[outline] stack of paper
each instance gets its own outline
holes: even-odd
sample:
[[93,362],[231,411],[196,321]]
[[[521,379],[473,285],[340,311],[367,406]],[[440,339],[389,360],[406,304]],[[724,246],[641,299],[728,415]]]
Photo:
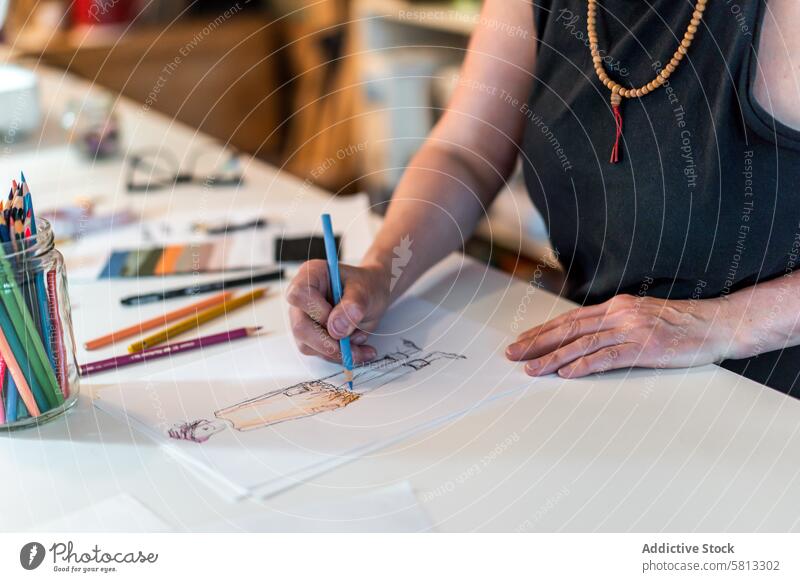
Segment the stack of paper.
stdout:
[[298,354],[290,337],[280,336],[232,350],[193,365],[151,376],[148,381],[101,389],[95,404],[105,411],[126,418],[159,441],[217,491],[235,497],[271,495],[363,455],[464,414],[481,405],[530,385],[530,378],[504,358],[503,351],[510,338],[419,299],[408,298],[391,309],[371,342],[381,354],[376,361],[356,370],[353,392],[348,390],[340,366]]

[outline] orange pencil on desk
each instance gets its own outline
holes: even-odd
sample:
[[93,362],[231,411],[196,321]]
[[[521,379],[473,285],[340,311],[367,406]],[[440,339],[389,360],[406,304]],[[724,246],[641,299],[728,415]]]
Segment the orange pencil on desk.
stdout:
[[86,350],[94,350],[134,336],[149,330],[154,329],[209,308],[220,304],[227,300],[232,295],[232,291],[227,291],[206,299],[192,304],[182,308],[161,315],[101,337],[89,341],[85,343]]
[[266,288],[260,288],[235,298],[229,299],[221,304],[198,313],[141,340],[132,344],[128,348],[129,353],[135,353],[165,342],[176,336],[186,332],[214,319],[227,315],[230,311],[247,305],[266,294]]
[[5,361],[9,372],[15,380],[19,394],[23,401],[30,415],[36,417],[42,415],[35,400],[26,378],[22,371],[4,334],[0,331],[0,353]]

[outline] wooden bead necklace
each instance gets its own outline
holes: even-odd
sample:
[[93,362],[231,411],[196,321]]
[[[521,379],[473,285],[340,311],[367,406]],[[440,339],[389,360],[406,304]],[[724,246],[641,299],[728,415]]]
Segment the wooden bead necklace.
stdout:
[[689,24],[680,43],[669,62],[663,69],[659,70],[655,78],[648,83],[638,88],[626,88],[609,77],[603,65],[603,59],[600,54],[596,29],[597,7],[597,0],[588,0],[587,29],[592,57],[596,74],[600,81],[611,91],[610,100],[616,127],[616,139],[612,150],[610,162],[616,164],[619,160],[620,143],[622,132],[622,125],[621,104],[623,98],[639,98],[661,87],[678,67],[691,45],[705,11],[707,0],[696,0],[695,7]]

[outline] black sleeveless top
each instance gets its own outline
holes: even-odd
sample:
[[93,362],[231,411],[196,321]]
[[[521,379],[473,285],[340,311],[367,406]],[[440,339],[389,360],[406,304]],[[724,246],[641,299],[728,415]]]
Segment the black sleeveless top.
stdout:
[[[717,297],[792,272],[800,262],[800,133],[776,121],[757,103],[751,93],[757,59],[758,36],[766,0],[710,1],[688,54],[665,86],[641,99],[623,99],[624,129],[620,163],[608,163],[616,133],[607,90],[597,79],[588,46],[585,0],[534,0],[539,49],[533,90],[524,113],[528,117],[522,156],[527,188],[549,227],[551,242],[568,276],[567,296],[581,304],[602,302],[619,293],[677,299]],[[683,0],[603,0],[598,6],[597,33],[607,72],[624,86],[637,87],[653,79],[660,61],[668,62],[691,17],[694,2]],[[789,348],[745,360],[723,362],[723,366],[785,392],[800,396],[800,348]],[[779,317],[794,317],[798,314],[779,312]]]

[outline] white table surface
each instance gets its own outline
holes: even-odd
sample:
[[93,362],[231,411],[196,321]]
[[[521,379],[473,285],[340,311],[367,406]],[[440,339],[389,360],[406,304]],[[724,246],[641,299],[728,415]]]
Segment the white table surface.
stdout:
[[[581,380],[559,381],[489,405],[452,423],[353,462],[269,500],[228,503],[159,449],[151,440],[91,406],[92,390],[174,364],[162,362],[83,380],[80,401],[65,419],[29,430],[0,434],[0,472],[5,503],[0,514],[0,531],[25,530],[124,491],[136,497],[177,530],[190,530],[207,522],[279,509],[284,504],[313,503],[408,479],[438,531],[780,531],[800,529],[800,462],[800,402],[714,366],[685,370],[626,370]],[[83,82],[42,69],[43,103],[48,119],[41,134],[24,143],[5,146],[0,162],[0,176],[10,179],[22,168],[34,186],[38,207],[67,201],[77,195],[102,195],[106,204],[136,208],[146,217],[178,216],[208,202],[208,192],[188,187],[146,197],[126,194],[123,161],[86,162],[67,146],[56,124],[68,95],[79,95],[88,90]],[[522,327],[546,320],[569,307],[570,303],[474,262],[453,255],[414,288],[417,294],[511,336],[511,321],[521,315]],[[182,155],[211,140],[133,103],[120,101],[126,147],[162,146]],[[130,281],[71,285],[75,331],[79,343],[134,315],[119,314],[117,298],[130,292]],[[229,203],[257,207],[263,201],[327,200],[326,195],[260,161],[245,164],[246,184],[230,196]],[[285,328],[282,297],[277,293],[240,318],[253,317],[271,331]],[[159,281],[141,281],[137,288],[159,288]],[[191,365],[193,355],[183,355],[179,365]],[[87,353],[80,349],[79,361],[87,361]]]

